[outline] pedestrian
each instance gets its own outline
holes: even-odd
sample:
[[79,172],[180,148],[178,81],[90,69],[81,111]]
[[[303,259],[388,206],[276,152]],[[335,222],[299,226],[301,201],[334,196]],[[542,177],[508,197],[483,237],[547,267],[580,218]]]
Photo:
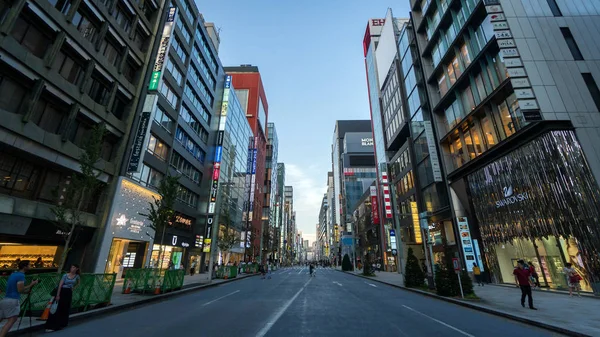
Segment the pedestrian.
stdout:
[[532,283],[536,288],[540,288],[539,277],[535,268],[535,266],[532,261],[530,261],[528,262],[530,273],[531,273]]
[[64,274],[59,283],[54,301],[58,302],[57,309],[54,314],[51,313],[46,322],[46,332],[51,332],[63,329],[68,326],[69,317],[72,301],[73,291],[80,283],[80,270],[78,265],[72,264],[68,273]]
[[18,270],[10,275],[7,282],[5,297],[0,302],[0,322],[7,318],[7,321],[0,331],[0,337],[5,337],[19,317],[20,309],[20,294],[25,294],[30,292],[33,287],[38,283],[38,280],[34,280],[27,286],[25,286],[25,274],[30,268],[30,261],[26,260],[18,262]]
[[175,265],[174,265],[173,261],[169,261],[168,268],[169,270],[173,270],[175,269]]
[[262,263],[259,267],[259,271],[261,274],[261,279],[265,279],[265,268],[263,264]]
[[193,276],[195,273],[196,266],[197,262],[194,260],[191,265],[190,271],[190,275]]
[[516,268],[514,269],[513,274],[518,287],[521,289],[521,305],[525,308],[525,298],[528,297],[528,305],[531,310],[538,310],[534,306],[532,296],[531,286],[529,282],[530,270],[525,268],[525,263],[523,260],[519,260]]
[[573,268],[571,263],[566,263],[566,267],[563,270],[567,277],[568,284],[569,288],[569,294],[571,298],[573,296],[572,291],[576,290],[578,296],[581,297],[580,292],[581,289],[580,282],[582,278],[581,277],[574,268]]
[[473,272],[476,281],[479,286],[484,286],[482,279],[481,271],[477,264],[478,263],[473,263]]

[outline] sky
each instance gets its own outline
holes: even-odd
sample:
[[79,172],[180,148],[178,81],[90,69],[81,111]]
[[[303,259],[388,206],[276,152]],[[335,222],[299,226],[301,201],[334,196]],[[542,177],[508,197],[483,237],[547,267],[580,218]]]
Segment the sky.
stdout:
[[304,239],[314,241],[320,206],[327,184],[327,172],[332,170],[331,151],[335,121],[345,119],[370,119],[370,114],[362,42],[369,18],[384,18],[388,8],[392,8],[395,17],[407,17],[409,9],[409,0],[305,0],[301,1],[279,0],[223,0],[200,1],[196,4],[207,22],[214,22],[220,33],[219,57],[224,66],[247,64],[258,66],[265,88],[269,109],[268,122],[274,122],[279,139],[278,162],[286,163],[286,184],[294,187],[294,204],[298,230],[302,231]]

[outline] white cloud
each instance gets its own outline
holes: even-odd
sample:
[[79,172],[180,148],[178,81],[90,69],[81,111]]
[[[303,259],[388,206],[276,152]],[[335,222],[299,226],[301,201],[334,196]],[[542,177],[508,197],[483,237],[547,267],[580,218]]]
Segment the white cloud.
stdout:
[[327,175],[327,171],[321,172],[317,165],[310,165],[306,167],[301,167],[293,164],[285,163],[285,184],[289,186],[293,186],[294,194],[294,209],[296,212],[296,218],[297,228],[309,236],[304,235],[305,239],[314,240],[316,229],[316,225],[318,222],[318,217],[323,196],[327,188],[326,181]]

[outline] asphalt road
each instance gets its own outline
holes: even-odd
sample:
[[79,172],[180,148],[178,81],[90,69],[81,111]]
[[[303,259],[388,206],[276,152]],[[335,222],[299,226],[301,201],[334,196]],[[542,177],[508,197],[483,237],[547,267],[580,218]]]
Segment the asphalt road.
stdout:
[[[52,333],[51,336],[95,337],[106,336],[197,336],[206,337],[237,336],[243,337],[314,336],[374,337],[385,336],[479,336],[518,337],[559,336],[558,334],[399,289],[329,269],[318,269],[316,277],[310,278],[306,268],[277,270],[269,280],[254,277],[191,293],[168,300],[111,315],[74,323],[65,330]],[[37,336],[47,335],[41,331]]]

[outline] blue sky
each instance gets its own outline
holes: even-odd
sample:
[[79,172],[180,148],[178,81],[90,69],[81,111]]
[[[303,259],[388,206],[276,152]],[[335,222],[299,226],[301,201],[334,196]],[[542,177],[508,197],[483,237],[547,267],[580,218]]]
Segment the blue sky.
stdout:
[[410,0],[321,0],[285,1],[271,0],[213,0],[196,2],[206,21],[213,22],[220,30],[221,44],[219,50],[219,56],[224,66],[247,64],[258,66],[265,86],[269,107],[269,122],[275,122],[279,140],[278,161],[286,164],[286,184],[294,187],[294,206],[297,213],[297,225],[307,239],[313,241],[322,197],[326,190],[327,172],[331,170],[331,146],[335,121],[341,119],[370,119],[362,43],[368,18],[384,18],[387,8],[392,8],[396,17],[407,17]]

